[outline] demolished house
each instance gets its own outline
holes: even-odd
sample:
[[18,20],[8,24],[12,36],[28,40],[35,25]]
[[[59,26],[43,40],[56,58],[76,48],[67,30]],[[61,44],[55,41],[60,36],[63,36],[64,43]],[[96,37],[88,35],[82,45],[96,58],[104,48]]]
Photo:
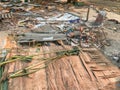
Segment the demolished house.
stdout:
[[[107,41],[106,33],[103,29],[104,24],[106,16],[106,11],[98,10],[91,6],[85,6],[85,11],[83,16],[79,13],[66,9],[70,6],[63,7],[61,3],[57,4],[56,3],[47,4],[47,1],[44,5],[39,4],[23,3],[9,3],[3,2],[5,3],[1,3],[0,20],[1,20],[0,25],[1,28],[0,33],[0,90],[119,90],[120,86],[120,72],[119,67],[113,65],[111,61],[100,51],[102,47],[111,45]],[[91,9],[96,12],[97,10],[96,16],[91,17],[90,13]],[[119,62],[119,58],[117,61]],[[82,8],[81,11],[82,13]]]

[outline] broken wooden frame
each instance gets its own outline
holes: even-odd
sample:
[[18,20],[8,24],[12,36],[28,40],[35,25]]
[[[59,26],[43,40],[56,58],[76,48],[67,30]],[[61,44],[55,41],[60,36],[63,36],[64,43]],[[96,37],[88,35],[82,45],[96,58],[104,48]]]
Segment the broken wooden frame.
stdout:
[[22,43],[27,42],[38,41],[36,42],[49,41],[53,41],[62,40],[66,40],[67,38],[65,34],[48,34],[34,33],[25,33],[25,34],[18,36],[18,41],[16,42]]

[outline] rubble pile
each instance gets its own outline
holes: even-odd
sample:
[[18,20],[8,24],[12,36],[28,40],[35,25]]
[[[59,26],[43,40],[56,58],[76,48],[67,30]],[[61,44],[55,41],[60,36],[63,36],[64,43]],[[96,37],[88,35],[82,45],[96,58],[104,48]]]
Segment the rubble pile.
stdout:
[[[98,31],[93,31],[91,32],[89,27],[87,27],[85,23],[86,23],[82,18],[68,11],[64,12],[60,10],[61,6],[60,4],[57,8],[54,3],[50,4],[47,5],[49,6],[44,6],[37,4],[22,3],[20,4],[13,4],[9,3],[11,4],[5,4],[1,5],[3,9],[1,12],[1,23],[2,28],[0,29],[2,30],[4,25],[2,25],[3,22],[6,26],[8,22],[10,24],[6,27],[8,31],[15,36],[17,36],[16,38],[17,42],[21,43],[30,42],[34,42],[32,41],[38,42],[49,41],[53,41],[62,40],[73,46],[77,46],[80,45],[83,47],[89,47],[93,46],[93,44],[99,48],[103,46],[103,44],[101,40],[102,38],[97,39],[102,32]],[[6,9],[7,12],[5,12]],[[7,21],[7,22],[4,21],[8,20]],[[2,13],[3,12],[4,10],[4,13]],[[12,25],[12,30],[11,28]],[[102,37],[101,35],[100,37]],[[84,28],[81,28],[82,27]]]
[[[90,25],[87,21],[89,13],[89,9],[92,7],[88,8],[88,15],[86,16],[86,20],[79,16],[78,13],[76,13],[70,10],[66,10],[66,8],[72,8],[66,5],[64,8],[59,4],[58,4],[57,8],[55,3],[49,3],[46,5],[26,3],[8,3],[6,4],[1,4],[0,21],[1,19],[0,27],[1,25],[1,31],[8,31],[9,34],[13,34],[11,35],[14,36],[16,42],[20,44],[26,43],[38,43],[47,42],[47,43],[55,41],[55,42],[60,40],[61,41],[65,44],[73,46],[90,47],[94,47],[94,46],[100,49],[100,48],[104,48],[104,46],[110,46],[110,44],[106,37],[105,29],[104,31],[103,28],[114,29],[114,31],[119,30],[119,24],[116,24],[116,26],[112,27],[110,20],[106,20],[104,24],[104,25],[101,26],[102,22],[100,20],[100,26],[98,23],[96,18],[95,24],[96,23],[95,25],[91,25],[94,24],[90,22]],[[113,19],[114,23],[120,23],[114,20]]]
[[[115,62],[120,63],[120,54],[119,49],[120,51],[119,42],[120,40],[118,34],[120,30],[120,22],[114,19],[108,19],[106,15],[107,15],[105,10],[96,8],[92,5],[84,7],[85,13],[79,6],[85,6],[80,3],[75,3],[75,6],[69,4],[65,4],[56,2],[48,3],[41,0],[35,1],[43,4],[30,3],[26,2],[23,3],[19,2],[8,2],[0,3],[0,59],[1,57],[0,66],[0,88],[3,87],[9,83],[9,86],[5,86],[15,90],[19,85],[23,88],[28,88],[25,90],[30,90],[29,85],[25,85],[26,83],[30,84],[30,87],[34,88],[31,84],[35,78],[35,84],[37,83],[35,89],[38,85],[42,85],[38,88],[45,88],[45,90],[49,87],[52,88],[58,86],[60,88],[66,88],[66,82],[68,84],[67,87],[71,88],[71,83],[74,84],[75,88],[79,90],[84,88],[85,90],[89,90],[89,88],[94,89],[99,89],[104,90],[104,88],[110,88],[111,83],[116,83],[120,75],[118,68],[112,65],[110,61],[107,61],[107,59],[99,50],[103,50],[104,54],[111,57]],[[33,80],[25,77],[30,75],[36,75]],[[17,79],[13,83],[13,77]],[[95,12],[92,17],[91,12]],[[117,42],[117,45],[112,44]],[[87,84],[84,80],[83,79],[87,80]],[[23,84],[19,84],[20,81]],[[43,83],[42,80],[45,82],[47,83]],[[51,86],[55,84],[56,86]],[[72,79],[69,77],[72,76]],[[24,80],[20,80],[19,79],[24,79]],[[60,81],[60,85],[58,85]],[[57,77],[56,72],[58,75]],[[23,77],[19,78],[16,77]],[[25,79],[26,81],[24,84]],[[53,81],[56,80],[56,82]]]
[[[89,16],[86,16],[86,20],[84,19],[77,14],[81,14],[79,13],[73,13],[73,10],[69,10],[70,7],[71,9],[71,6],[67,5],[66,4],[64,8],[60,3],[56,8],[56,4],[54,3],[47,3],[47,5],[43,4],[44,5],[39,4],[23,3],[1,3],[1,7],[0,18],[1,22],[0,23],[1,31],[8,31],[10,35],[11,34],[14,34],[16,42],[23,43],[30,43],[35,42],[39,43],[46,42],[62,40],[63,41],[67,44],[71,45],[72,46],[91,47],[96,46],[94,47],[100,48],[104,48],[104,46],[110,46],[110,44],[106,37],[106,35],[105,28],[110,29],[116,32],[116,31],[119,32],[119,23],[118,21],[109,19],[105,21],[104,25],[100,26],[99,25],[97,27],[93,25],[91,28],[91,25],[93,24],[88,24],[87,21],[88,17],[91,19]],[[69,9],[67,11],[66,8],[68,8]],[[89,11],[85,13],[88,13],[89,15]]]

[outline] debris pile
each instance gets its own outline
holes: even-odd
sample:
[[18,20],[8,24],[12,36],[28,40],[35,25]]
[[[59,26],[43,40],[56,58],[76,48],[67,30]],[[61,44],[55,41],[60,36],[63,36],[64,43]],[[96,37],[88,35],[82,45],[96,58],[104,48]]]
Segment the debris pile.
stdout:
[[[39,86],[47,89],[49,86],[50,90],[57,86],[61,89],[60,90],[64,90],[63,88],[71,89],[70,88],[72,82],[75,86],[75,88],[79,90],[79,89],[84,88],[84,90],[92,89],[90,90],[104,89],[105,87],[109,87],[109,84],[114,83],[120,80],[115,79],[120,76],[119,69],[110,64],[110,63],[99,51],[100,49],[104,49],[110,45],[107,38],[105,29],[111,29],[118,32],[118,26],[113,27],[109,27],[110,25],[106,22],[112,21],[105,19],[106,15],[106,11],[94,9],[97,13],[97,15],[93,21],[89,21],[90,9],[95,7],[91,6],[86,8],[87,12],[86,13],[86,19],[84,19],[77,13],[70,10],[70,6],[66,4],[65,8],[60,2],[56,7],[56,3],[46,3],[42,5],[41,4],[21,3],[10,3],[1,3],[0,12],[0,21],[1,31],[4,31],[8,33],[8,38],[11,38],[8,44],[5,40],[6,47],[5,45],[2,46],[1,39],[0,40],[0,46],[5,48],[7,48],[7,50],[0,52],[0,56],[2,59],[0,62],[0,83],[2,83],[1,87],[9,82],[9,88],[15,90],[14,84],[17,84],[19,79],[21,83],[23,83],[21,79],[15,77],[21,77],[26,79],[30,83],[26,76],[35,75],[38,77],[37,74],[38,72],[39,77],[43,77],[40,81],[39,85],[45,84],[45,87]],[[113,59],[119,63],[120,61],[119,53],[113,54]],[[82,82],[85,78],[90,85],[85,86],[86,82]],[[16,78],[16,82],[14,83],[12,78],[15,78]],[[78,6],[83,3],[74,3]],[[30,90],[26,84],[25,88],[28,88],[25,90]],[[119,22],[111,20],[115,23],[119,24]],[[41,80],[49,84],[42,83]],[[59,79],[58,81],[54,82],[54,78],[55,80]],[[72,77],[72,80],[67,78]],[[115,68],[115,71],[111,69]],[[58,73],[58,76],[55,75]],[[58,85],[60,81],[60,85]],[[47,81],[46,79],[47,76]],[[61,88],[62,85],[62,89]]]

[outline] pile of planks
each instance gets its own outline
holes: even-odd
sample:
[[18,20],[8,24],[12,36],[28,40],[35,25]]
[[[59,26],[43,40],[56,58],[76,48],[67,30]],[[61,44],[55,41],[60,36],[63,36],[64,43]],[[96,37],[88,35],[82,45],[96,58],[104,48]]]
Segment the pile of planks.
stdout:
[[[26,90],[33,90],[31,89],[42,90],[40,89],[49,90],[99,90],[97,89],[106,90],[112,90],[116,89],[116,82],[119,81],[120,77],[120,72],[118,68],[111,64],[111,62],[107,60],[103,54],[98,50],[95,48],[84,48],[79,55],[70,56],[66,56],[54,61],[55,62],[50,63],[47,68],[40,70],[34,73],[27,76],[19,77],[14,79],[10,79],[9,82],[9,90],[19,90],[23,89]],[[26,54],[30,55],[49,52],[53,51],[57,51],[65,49],[71,49],[71,46],[65,46],[65,47],[54,45],[52,42],[50,46],[41,46],[39,52],[36,52],[36,48],[31,47],[27,49],[30,52],[26,53]],[[40,61],[33,58],[36,60],[31,60],[33,61],[29,63],[21,62],[16,62],[9,64],[9,66],[8,73],[13,72],[14,72],[27,66],[36,63]],[[39,57],[35,57],[38,58],[46,58],[53,57],[57,54],[55,53],[48,53],[46,54],[40,54]],[[14,55],[15,53],[16,52],[11,52],[11,55]],[[46,65],[46,63],[43,64]]]

